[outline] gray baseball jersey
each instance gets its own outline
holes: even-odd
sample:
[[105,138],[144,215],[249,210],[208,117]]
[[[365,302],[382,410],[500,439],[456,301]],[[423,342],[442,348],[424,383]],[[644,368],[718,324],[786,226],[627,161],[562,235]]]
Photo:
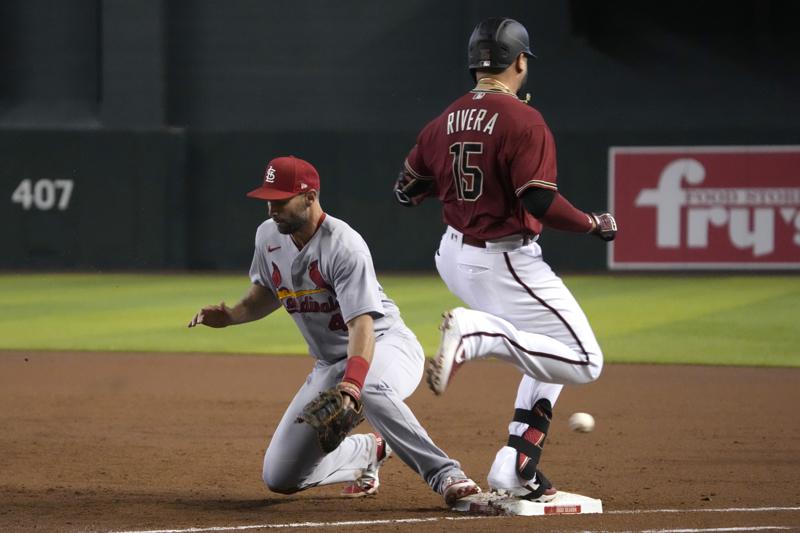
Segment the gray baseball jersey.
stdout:
[[293,318],[306,341],[311,355],[319,360],[334,362],[347,357],[348,333],[347,322],[356,317],[368,313],[374,318],[376,338],[391,328],[403,326],[397,306],[384,292],[377,280],[368,246],[360,235],[345,222],[329,215],[323,215],[321,222],[312,238],[302,249],[298,249],[291,237],[279,232],[274,221],[268,220],[261,224],[256,233],[255,250],[250,272],[251,281],[270,289]]

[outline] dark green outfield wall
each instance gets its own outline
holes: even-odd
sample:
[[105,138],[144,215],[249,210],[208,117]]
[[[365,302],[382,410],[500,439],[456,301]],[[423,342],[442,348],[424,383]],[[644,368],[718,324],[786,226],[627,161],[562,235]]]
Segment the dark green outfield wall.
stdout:
[[[124,132],[96,131],[0,132],[0,189],[5,206],[0,211],[0,268],[97,269],[246,269],[250,261],[255,228],[266,216],[266,202],[245,198],[245,193],[259,184],[267,158],[277,154],[295,154],[312,160],[322,175],[322,203],[326,211],[349,222],[369,242],[378,270],[433,270],[433,255],[443,228],[437,201],[428,201],[418,208],[406,209],[394,203],[390,188],[414,133],[320,133],[206,132],[187,135],[183,132]],[[798,142],[794,131],[725,131],[663,132],[557,133],[561,190],[573,203],[588,211],[607,206],[607,152],[611,145],[752,144],[757,139],[770,145]],[[587,236],[546,231],[540,241],[548,261],[558,270],[587,271],[605,269],[605,244]],[[55,185],[59,179],[73,182],[68,205],[58,208],[65,190]],[[28,210],[19,192],[15,202],[12,195],[26,179],[31,187]],[[55,195],[48,208],[47,188],[52,188]],[[53,185],[41,184],[36,198],[35,185],[44,179]]]
[[[0,269],[247,269],[255,228],[265,215],[265,205],[243,196],[258,183],[268,159],[292,153],[312,161],[322,173],[324,209],[350,222],[368,240],[380,270],[433,270],[432,256],[443,227],[435,204],[408,211],[392,203],[391,185],[418,130],[472,84],[465,66],[467,39],[476,22],[490,15],[509,15],[527,24],[538,59],[531,62],[529,89],[556,137],[561,191],[581,209],[605,209],[608,147],[649,145],[800,144],[800,72],[795,66],[800,47],[794,22],[800,14],[800,3],[762,0],[732,3],[690,1],[662,2],[574,0],[405,0],[401,2],[295,0],[291,2],[252,0],[2,0],[0,12]],[[587,237],[546,232],[541,241],[548,261],[558,270],[605,269],[605,244]],[[64,180],[72,180],[70,204],[59,209]],[[26,179],[30,206],[24,205]]]
[[117,132],[97,129],[96,131],[0,132],[0,188],[4,205],[0,210],[0,267],[7,269],[162,269],[186,265],[186,232],[187,216],[185,186],[185,136],[180,132]]
[[[404,133],[300,133],[274,134],[250,132],[207,132],[190,135],[187,195],[190,214],[187,257],[192,267],[235,269],[248,265],[255,228],[265,217],[265,203],[243,197],[245,192],[259,184],[267,159],[274,155],[291,153],[313,161],[322,176],[322,203],[326,211],[347,221],[363,235],[371,247],[377,268],[384,270],[434,270],[433,256],[443,229],[438,202],[429,200],[416,208],[403,208],[394,202],[390,188],[416,132]],[[785,144],[799,140],[792,131],[759,132],[757,136],[751,131],[620,131],[597,133],[556,131],[561,192],[576,205],[586,210],[603,210],[607,205],[608,148],[613,145],[750,144],[757,138],[767,143]],[[547,230],[540,241],[547,259],[556,269],[575,271],[605,270],[607,246],[596,238]]]

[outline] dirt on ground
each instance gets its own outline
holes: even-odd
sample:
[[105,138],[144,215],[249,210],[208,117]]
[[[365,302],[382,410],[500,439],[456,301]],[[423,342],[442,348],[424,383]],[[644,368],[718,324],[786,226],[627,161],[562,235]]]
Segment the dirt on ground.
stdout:
[[[289,496],[270,493],[260,480],[263,452],[285,407],[312,367],[310,357],[268,357],[232,355],[0,352],[0,531],[56,531],[231,530],[288,529],[295,530],[444,531],[556,530],[560,531],[697,530],[728,527],[800,529],[800,369],[687,366],[608,365],[596,384],[565,388],[557,404],[541,467],[558,488],[603,500],[603,515],[473,518],[448,510],[417,474],[395,457],[381,469],[381,490],[376,497],[355,500],[339,498],[340,486],[320,487]],[[495,452],[505,441],[519,374],[513,367],[493,360],[465,365],[443,397],[436,397],[422,384],[408,402],[436,442],[461,463],[466,472],[483,485]],[[572,433],[566,419],[575,411],[586,411],[596,416],[596,430],[587,434]]]

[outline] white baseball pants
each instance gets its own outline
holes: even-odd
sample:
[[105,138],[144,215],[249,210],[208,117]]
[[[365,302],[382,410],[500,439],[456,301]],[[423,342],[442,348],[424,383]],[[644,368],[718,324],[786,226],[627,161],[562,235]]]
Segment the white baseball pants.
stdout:
[[[554,406],[564,384],[580,384],[595,381],[602,370],[603,359],[601,350],[585,315],[568,289],[543,260],[540,246],[534,242],[525,245],[521,237],[510,237],[487,243],[486,249],[463,244],[461,232],[449,227],[442,238],[435,258],[438,272],[450,291],[473,310],[458,314],[458,326],[462,335],[466,359],[496,357],[514,364],[524,375],[518,389],[514,408],[530,410],[539,399],[548,399]],[[516,451],[506,445],[498,453],[489,476],[489,484],[494,488],[512,488],[519,486],[515,464]],[[510,422],[509,434],[520,435],[528,428],[524,423]]]

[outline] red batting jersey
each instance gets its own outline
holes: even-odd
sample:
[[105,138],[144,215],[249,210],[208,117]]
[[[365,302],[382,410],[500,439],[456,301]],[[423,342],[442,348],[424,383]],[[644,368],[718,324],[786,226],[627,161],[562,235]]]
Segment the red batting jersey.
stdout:
[[556,156],[553,136],[540,113],[510,93],[477,88],[458,99],[422,130],[405,162],[406,170],[413,178],[435,180],[435,193],[443,204],[443,218],[445,223],[467,235],[485,240],[516,234],[539,234],[543,225],[524,208],[519,198],[530,186],[556,190]]

